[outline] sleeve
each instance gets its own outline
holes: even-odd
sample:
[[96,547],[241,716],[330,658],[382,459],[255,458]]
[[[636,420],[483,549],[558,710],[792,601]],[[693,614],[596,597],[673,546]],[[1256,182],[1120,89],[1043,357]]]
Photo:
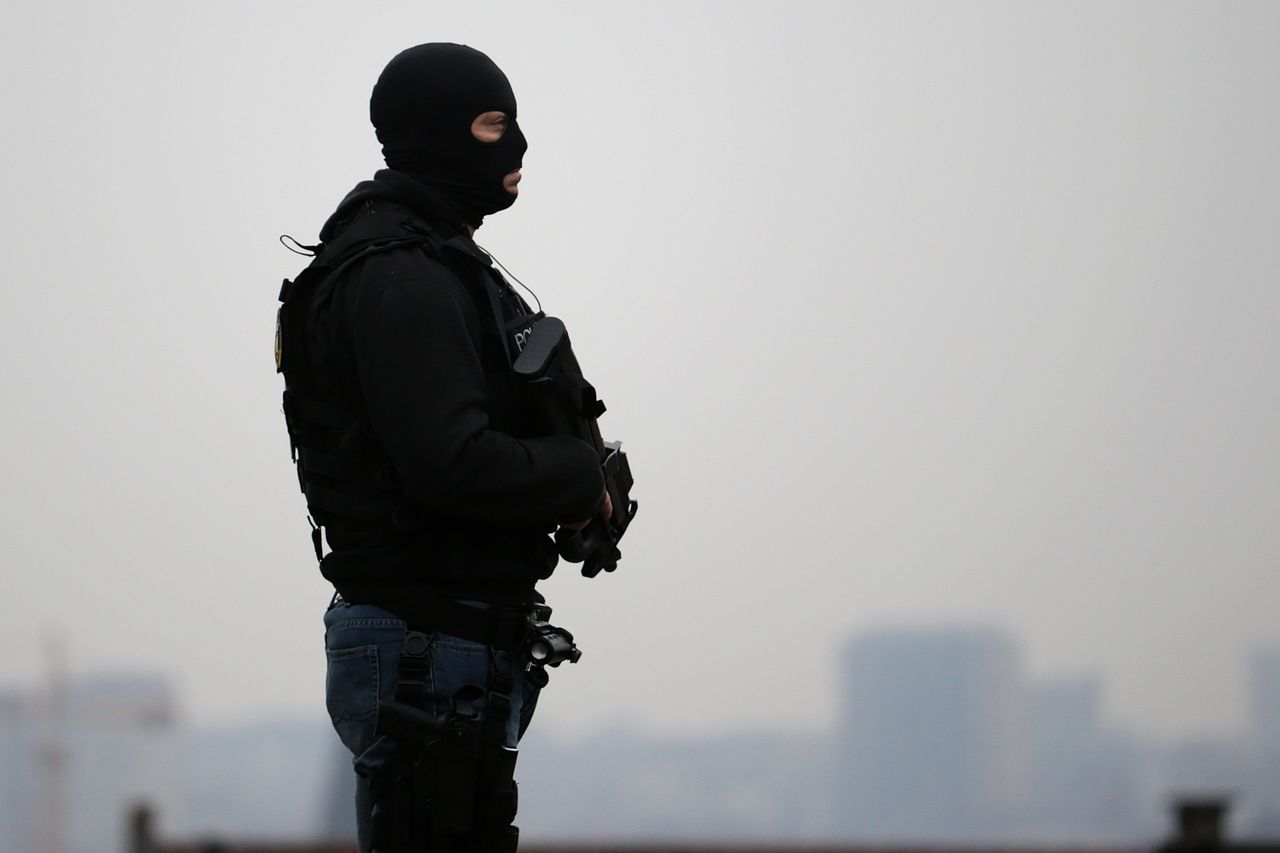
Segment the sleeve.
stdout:
[[425,272],[406,278],[393,277],[384,287],[366,289],[352,316],[353,343],[357,374],[375,431],[390,456],[409,497],[430,510],[464,518],[508,522],[569,522],[584,519],[601,509],[604,482],[596,450],[578,439],[560,436],[519,439],[491,428],[486,408],[487,390],[481,359],[468,328],[466,298],[450,271],[431,261]]

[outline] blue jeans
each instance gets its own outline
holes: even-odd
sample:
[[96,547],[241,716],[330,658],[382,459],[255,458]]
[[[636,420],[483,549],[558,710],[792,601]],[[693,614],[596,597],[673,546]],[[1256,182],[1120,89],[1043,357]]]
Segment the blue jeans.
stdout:
[[[325,613],[326,681],[326,703],[333,725],[344,745],[352,752],[357,779],[356,803],[359,850],[369,851],[370,779],[400,755],[399,740],[376,733],[379,701],[388,702],[394,699],[400,653],[406,627],[404,621],[376,606],[339,602]],[[431,669],[427,681],[427,711],[440,717],[451,711],[454,693],[466,683],[488,688],[491,650],[486,645],[439,633],[431,635]],[[536,706],[538,688],[528,677],[520,677],[525,661],[515,660],[516,681],[511,696],[511,714],[506,723],[506,746],[514,748],[528,725]]]

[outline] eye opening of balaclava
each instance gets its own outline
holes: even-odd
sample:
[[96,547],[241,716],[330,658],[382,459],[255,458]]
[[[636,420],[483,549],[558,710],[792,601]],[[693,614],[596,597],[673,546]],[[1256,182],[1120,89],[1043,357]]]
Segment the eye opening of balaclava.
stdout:
[[[484,216],[509,207],[516,200],[503,186],[504,176],[521,167],[527,143],[516,121],[516,100],[507,77],[487,55],[467,46],[449,43],[429,43],[406,49],[388,63],[374,87],[370,101],[370,115],[388,167],[409,174],[442,195],[457,208],[469,225],[478,226]],[[504,112],[509,120],[505,133],[495,142],[481,142],[470,131],[475,117],[490,111]]]

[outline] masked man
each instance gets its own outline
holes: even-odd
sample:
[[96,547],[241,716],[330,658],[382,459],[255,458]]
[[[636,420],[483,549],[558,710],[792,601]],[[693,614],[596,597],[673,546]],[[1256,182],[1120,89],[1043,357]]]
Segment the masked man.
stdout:
[[533,712],[544,670],[528,665],[530,625],[550,630],[534,584],[549,575],[559,558],[549,535],[560,526],[579,528],[611,511],[596,449],[574,437],[536,435],[511,365],[537,316],[507,284],[471,239],[484,217],[513,205],[526,146],[509,80],[485,54],[460,44],[424,44],[399,53],[382,72],[371,95],[371,116],[388,167],[354,188],[324,225],[312,265],[284,289],[276,353],[286,380],[285,410],[301,483],[314,523],[313,539],[322,572],[338,593],[326,614],[327,705],[337,732],[354,757],[360,851],[516,850],[514,750]]

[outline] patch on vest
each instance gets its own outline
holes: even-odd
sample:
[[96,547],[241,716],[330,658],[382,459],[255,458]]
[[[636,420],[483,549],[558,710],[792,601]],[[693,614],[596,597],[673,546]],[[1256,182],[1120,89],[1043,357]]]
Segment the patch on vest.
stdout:
[[523,328],[518,330],[513,333],[512,338],[516,348],[517,353],[523,352],[524,347],[533,329],[533,323]]
[[277,373],[282,372],[283,351],[281,313],[282,308],[277,310],[274,343],[274,352],[276,369]]

